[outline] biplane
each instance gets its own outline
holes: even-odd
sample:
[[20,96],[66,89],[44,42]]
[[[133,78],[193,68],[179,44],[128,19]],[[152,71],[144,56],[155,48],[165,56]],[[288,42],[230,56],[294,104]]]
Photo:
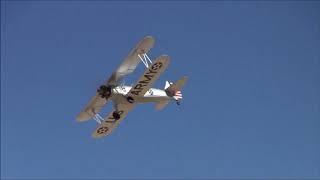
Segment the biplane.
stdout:
[[[175,101],[179,105],[182,98],[181,89],[187,81],[187,77],[183,77],[174,83],[166,81],[164,89],[151,88],[153,84],[166,69],[170,61],[169,55],[161,55],[152,62],[147,54],[154,45],[155,41],[153,37],[147,36],[138,43],[105,83],[98,88],[96,94],[76,118],[79,122],[87,121],[93,118],[99,124],[96,130],[92,134],[93,138],[98,138],[106,136],[110,134],[137,104],[148,103],[152,102],[156,104],[156,109],[159,110],[163,109],[170,101]],[[141,61],[146,68],[143,74],[137,82],[132,86],[128,86],[123,83],[123,78],[133,72]],[[104,119],[99,113],[109,100],[113,102],[113,110]]]

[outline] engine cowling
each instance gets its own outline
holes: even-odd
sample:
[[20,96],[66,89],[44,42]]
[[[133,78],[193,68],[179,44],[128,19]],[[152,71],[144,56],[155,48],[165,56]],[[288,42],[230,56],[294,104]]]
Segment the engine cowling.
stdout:
[[112,88],[110,86],[102,85],[101,85],[97,91],[102,98],[109,98],[111,95]]

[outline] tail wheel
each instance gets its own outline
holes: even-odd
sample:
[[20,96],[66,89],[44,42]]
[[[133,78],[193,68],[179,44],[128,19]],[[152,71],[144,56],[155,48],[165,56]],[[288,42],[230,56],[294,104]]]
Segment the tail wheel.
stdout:
[[113,114],[113,116],[115,120],[119,120],[120,118],[120,114],[116,111],[114,111]]
[[134,103],[134,99],[130,96],[129,97],[128,95],[127,100],[129,103]]

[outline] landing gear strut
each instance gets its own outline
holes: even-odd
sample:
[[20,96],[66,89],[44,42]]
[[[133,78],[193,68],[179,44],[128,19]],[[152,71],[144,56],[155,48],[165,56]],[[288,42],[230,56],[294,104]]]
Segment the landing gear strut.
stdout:
[[130,96],[129,97],[128,95],[127,100],[129,103],[134,103],[134,99]]
[[101,85],[97,91],[101,97],[101,98],[105,98],[108,99],[111,95],[111,88],[110,86],[102,85]]

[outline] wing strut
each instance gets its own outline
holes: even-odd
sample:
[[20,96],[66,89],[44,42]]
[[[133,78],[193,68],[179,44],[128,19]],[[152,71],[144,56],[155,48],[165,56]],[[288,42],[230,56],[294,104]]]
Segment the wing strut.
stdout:
[[101,114],[100,116],[97,112],[97,114],[95,114],[93,118],[97,123],[101,124],[104,119],[105,118],[101,117]]
[[144,54],[140,55],[142,54],[138,54],[139,59],[143,62],[147,69],[148,67],[149,69],[149,65],[153,63],[152,62],[151,60],[145,52]]

